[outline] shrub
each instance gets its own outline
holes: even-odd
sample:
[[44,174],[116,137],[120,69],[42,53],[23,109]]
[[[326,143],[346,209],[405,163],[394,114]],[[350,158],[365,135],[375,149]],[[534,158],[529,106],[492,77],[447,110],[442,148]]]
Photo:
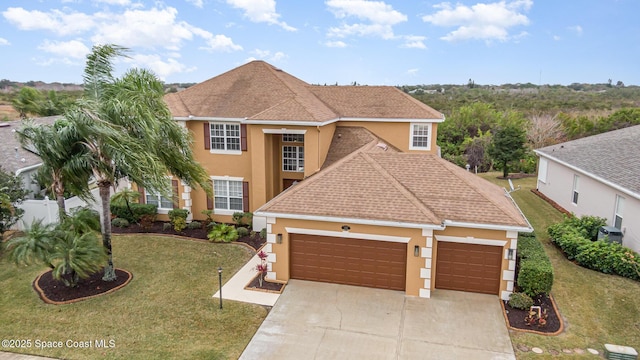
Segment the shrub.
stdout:
[[606,219],[600,217],[592,216],[582,216],[579,220],[578,225],[586,239],[594,241],[597,240],[598,231],[600,227],[606,225]]
[[264,228],[260,231],[260,237],[261,239],[265,239],[267,234],[267,230],[268,229]]
[[130,223],[138,223],[143,215],[151,215],[155,217],[157,214],[157,206],[152,204],[145,204],[131,203],[129,205],[131,209],[131,213],[125,205],[111,204],[110,207],[112,215],[114,215],[118,218],[126,219]]
[[228,225],[223,223],[215,225],[208,235],[208,239],[213,242],[230,242],[234,241],[238,239],[238,233],[234,226]]
[[164,223],[163,226],[163,231],[167,231],[173,228],[173,225],[170,223]]
[[528,310],[534,303],[533,299],[528,295],[524,293],[519,292],[511,294],[508,302],[509,306],[518,309],[524,310]]
[[517,283],[524,294],[531,296],[535,296],[542,293],[547,294],[551,291],[553,284],[554,277],[553,268],[547,255],[542,245],[533,234],[520,233],[518,240],[518,256],[520,260],[520,265],[517,277]]
[[119,218],[114,218],[111,223],[112,223],[112,226],[120,228],[125,228],[130,226],[130,222],[125,219]]
[[208,210],[202,210],[201,213],[202,214],[206,216],[206,218],[203,222],[204,228],[209,228],[210,224],[214,223],[212,216],[213,214],[213,210],[206,209]]
[[239,227],[236,229],[239,237],[249,236],[249,230],[245,227]]
[[172,224],[174,229],[176,232],[180,232],[186,228],[187,226],[186,220],[180,217],[176,217],[178,218],[175,218]]
[[202,228],[202,223],[198,221],[193,221],[187,225],[187,228],[193,230]]
[[140,217],[139,223],[141,227],[144,231],[148,231],[152,228],[153,223],[156,219],[156,215],[154,214],[145,214]]
[[563,251],[568,259],[571,260],[575,259],[578,253],[578,250],[581,246],[590,244],[592,242],[580,234],[579,230],[575,229],[569,229],[569,231],[560,236],[555,242]]
[[232,220],[239,226],[247,226],[251,227],[252,225],[253,213],[249,212],[234,212],[232,216]]

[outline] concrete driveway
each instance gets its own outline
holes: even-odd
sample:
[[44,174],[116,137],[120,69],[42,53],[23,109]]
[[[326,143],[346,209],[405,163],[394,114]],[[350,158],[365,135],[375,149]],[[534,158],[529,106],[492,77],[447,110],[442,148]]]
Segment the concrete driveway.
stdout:
[[497,296],[441,290],[433,292],[431,300],[405,296],[403,292],[323,283],[291,280],[283,293],[239,359],[249,360],[258,359],[368,359],[515,359],[514,353]]

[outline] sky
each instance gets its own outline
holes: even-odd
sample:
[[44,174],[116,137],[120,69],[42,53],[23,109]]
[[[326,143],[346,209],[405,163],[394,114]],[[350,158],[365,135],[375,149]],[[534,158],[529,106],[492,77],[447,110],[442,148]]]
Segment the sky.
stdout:
[[166,83],[199,83],[253,60],[263,60],[311,84],[409,85],[430,84],[467,84],[469,80],[485,85],[514,83],[553,84],[622,82],[626,85],[640,85],[640,0],[462,0],[455,2],[409,0],[182,0],[163,1],[126,0],[3,0],[0,4],[0,80],[81,83],[86,56],[96,44],[115,44],[129,48],[128,57],[116,59],[116,76],[133,67],[150,69]]

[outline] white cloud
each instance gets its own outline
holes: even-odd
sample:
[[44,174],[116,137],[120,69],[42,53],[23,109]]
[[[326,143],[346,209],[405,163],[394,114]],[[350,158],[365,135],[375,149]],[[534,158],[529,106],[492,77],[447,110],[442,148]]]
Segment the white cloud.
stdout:
[[391,39],[395,38],[393,30],[393,26],[399,23],[407,21],[407,16],[393,9],[393,7],[381,1],[353,0],[327,0],[326,4],[335,17],[339,19],[356,18],[362,22],[351,24],[344,24],[338,27],[332,27],[329,29],[328,36],[342,38],[353,35],[362,36],[373,36],[380,37],[384,39]]
[[412,76],[414,76],[418,74],[419,70],[418,68],[414,68],[407,70],[407,75]]
[[39,49],[52,54],[65,58],[84,59],[91,49],[78,40],[73,40],[64,42],[60,41],[52,41],[46,40],[38,46],[38,50]]
[[576,34],[576,35],[581,36],[583,32],[583,28],[581,26],[577,25],[576,26],[572,26],[568,28],[568,29]]
[[341,41],[327,41],[326,43],[325,41],[325,46],[329,47],[338,48],[343,48],[347,47],[347,44],[345,42]]
[[506,41],[512,39],[509,33],[509,29],[516,26],[529,24],[529,19],[523,13],[529,10],[533,4],[533,0],[518,0],[509,2],[504,1],[489,3],[480,3],[470,6],[456,4],[454,8],[450,3],[445,2],[434,6],[438,11],[434,14],[423,16],[422,20],[437,26],[458,28],[440,39],[450,41],[474,39],[489,41],[495,40]]
[[203,0],[185,0],[190,3],[191,3],[195,6],[199,8],[203,8],[204,5]]
[[237,51],[244,49],[240,45],[234,44],[232,39],[224,35],[214,35],[210,33],[206,32],[200,35],[205,39],[207,46],[199,47],[204,50],[211,51],[220,51],[224,52]]
[[104,3],[110,5],[116,5],[123,6],[127,6],[131,4],[131,1],[129,0],[95,0],[99,3]]
[[66,35],[77,34],[90,30],[95,25],[91,16],[83,13],[55,10],[51,10],[49,13],[36,10],[29,11],[22,8],[10,7],[2,13],[4,18],[22,30],[46,30],[62,36]]
[[0,38],[0,46],[10,45],[10,42],[7,40],[3,38]]
[[275,0],[227,0],[227,4],[244,11],[244,16],[248,18],[250,21],[258,23],[262,22],[277,25],[288,31],[297,31],[297,29],[286,24],[286,22],[277,20],[282,16],[276,12],[276,5]]
[[399,47],[405,48],[409,48],[426,49],[426,44],[425,46],[424,42],[427,38],[423,36],[407,35],[408,36],[403,36],[404,43]]
[[257,59],[261,59],[266,60],[270,62],[277,62],[288,57],[287,56],[286,54],[282,52],[276,52],[272,54],[270,50],[266,50],[256,49],[252,51],[251,52],[251,53],[256,55],[256,57],[251,57],[247,62]]
[[152,71],[162,80],[173,74],[178,73],[191,72],[197,69],[194,67],[189,67],[179,62],[175,59],[171,58],[164,60],[157,54],[152,54],[146,55],[138,54],[133,56],[127,61],[140,68],[146,68]]

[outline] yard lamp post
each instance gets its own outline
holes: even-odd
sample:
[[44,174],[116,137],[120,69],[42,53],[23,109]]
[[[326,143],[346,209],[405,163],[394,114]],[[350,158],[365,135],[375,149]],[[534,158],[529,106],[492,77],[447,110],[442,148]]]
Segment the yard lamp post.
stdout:
[[222,271],[223,271],[222,267],[219,267],[218,269],[219,287],[219,298],[220,296],[219,304],[219,308],[221,309],[223,308],[222,301]]

